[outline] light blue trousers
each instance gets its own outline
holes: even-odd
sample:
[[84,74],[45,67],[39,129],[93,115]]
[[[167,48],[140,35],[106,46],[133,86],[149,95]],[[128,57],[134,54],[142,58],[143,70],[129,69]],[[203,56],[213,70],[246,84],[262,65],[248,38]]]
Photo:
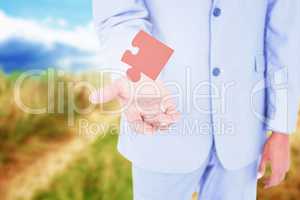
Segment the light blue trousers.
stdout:
[[256,200],[257,174],[257,170],[258,162],[254,162],[244,168],[237,170],[227,170],[223,168],[217,157],[214,147],[208,159],[201,168],[190,173],[177,174],[169,173],[162,173],[149,171],[135,166],[132,167],[133,177],[133,186],[134,200],[192,200],[193,193],[197,192],[198,196],[198,200]]

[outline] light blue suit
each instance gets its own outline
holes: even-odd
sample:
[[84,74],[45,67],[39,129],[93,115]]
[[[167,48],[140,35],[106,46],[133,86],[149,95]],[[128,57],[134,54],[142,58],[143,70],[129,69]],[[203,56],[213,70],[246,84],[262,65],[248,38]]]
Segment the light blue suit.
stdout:
[[300,0],[187,0],[183,1],[163,0],[114,0],[106,1],[94,0],[94,12],[96,28],[103,48],[103,64],[107,69],[116,65],[120,69],[128,68],[119,61],[123,52],[131,46],[130,41],[139,30],[143,29],[173,48],[175,52],[159,78],[167,84],[174,95],[179,109],[182,114],[181,120],[167,133],[148,135],[135,134],[127,128],[127,122],[123,117],[118,147],[121,153],[135,165],[144,169],[165,173],[188,173],[201,168],[208,156],[214,140],[219,160],[227,170],[241,169],[258,159],[266,138],[266,130],[274,130],[289,133],[295,131],[299,98],[300,41]]

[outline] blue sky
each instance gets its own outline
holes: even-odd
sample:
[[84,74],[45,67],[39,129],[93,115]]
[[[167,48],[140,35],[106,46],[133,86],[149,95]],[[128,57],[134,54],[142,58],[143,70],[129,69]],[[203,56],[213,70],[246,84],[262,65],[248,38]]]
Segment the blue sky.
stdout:
[[57,1],[51,0],[0,0],[0,24],[1,28],[0,35],[0,69],[8,73],[17,70],[26,70],[40,68],[56,67],[71,70],[78,70],[78,68],[84,69],[94,67],[98,65],[97,55],[98,47],[97,39],[92,22],[92,11],[91,0],[61,0]]
[[81,25],[90,22],[92,17],[91,8],[91,0],[58,0],[60,1],[54,0],[0,0],[0,9],[4,11],[8,14],[12,16],[18,17],[22,17],[24,19],[29,19],[44,20],[48,18],[53,18],[62,19],[66,20],[71,26]]

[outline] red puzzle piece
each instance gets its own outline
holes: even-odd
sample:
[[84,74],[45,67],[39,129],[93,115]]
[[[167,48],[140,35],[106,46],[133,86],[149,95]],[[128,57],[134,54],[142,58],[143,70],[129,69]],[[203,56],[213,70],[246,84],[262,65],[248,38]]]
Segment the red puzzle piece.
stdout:
[[144,31],[140,31],[133,40],[132,45],[139,48],[139,52],[135,55],[128,50],[126,50],[121,60],[131,66],[133,68],[127,69],[127,76],[134,82],[139,81],[141,77],[141,73],[143,73],[153,80],[155,80],[164,67],[167,63],[173,53],[173,49],[172,49],[151,36]]

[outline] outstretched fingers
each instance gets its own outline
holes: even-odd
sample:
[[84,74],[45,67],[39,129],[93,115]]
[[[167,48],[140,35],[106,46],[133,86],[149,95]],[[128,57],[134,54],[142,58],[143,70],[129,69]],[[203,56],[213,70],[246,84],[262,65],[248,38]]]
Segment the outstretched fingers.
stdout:
[[119,99],[119,98],[124,96],[123,94],[127,91],[123,91],[125,87],[122,86],[123,84],[122,80],[116,80],[111,84],[102,88],[99,89],[93,92],[92,93],[89,97],[90,102],[94,104],[99,104],[108,102],[114,99]]

